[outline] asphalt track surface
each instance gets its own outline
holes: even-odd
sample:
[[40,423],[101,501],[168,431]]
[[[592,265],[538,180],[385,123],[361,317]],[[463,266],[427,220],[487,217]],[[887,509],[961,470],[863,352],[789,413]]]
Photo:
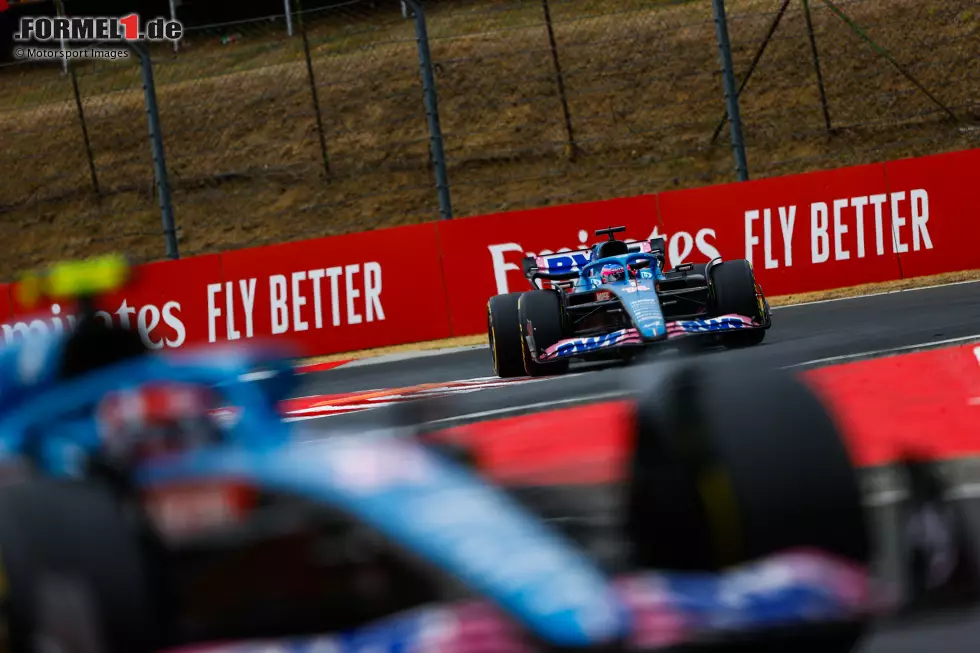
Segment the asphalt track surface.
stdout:
[[[789,367],[833,363],[837,359],[941,341],[980,336],[980,281],[865,297],[783,307],[774,310],[773,325],[761,346],[740,350],[719,350],[696,354],[712,360],[737,360],[753,366]],[[571,375],[503,388],[495,388],[457,396],[443,407],[447,426],[455,415],[463,421],[531,412],[550,406],[565,406],[629,392],[635,373],[642,374],[642,367],[627,371],[622,365],[607,365],[583,374],[590,366],[573,366]],[[396,361],[341,368],[305,375],[298,396],[355,392],[493,376],[492,363],[487,346],[467,350]],[[375,422],[387,408],[325,418],[332,428]],[[647,360],[654,363],[658,357],[672,355],[669,350],[653,351]]]
[[[823,365],[890,350],[980,335],[980,283],[965,283],[948,286],[780,308],[774,311],[774,324],[762,346],[733,352],[722,350],[692,355],[734,358],[747,364],[779,367]],[[455,397],[439,406],[437,419],[445,425],[514,415],[599,400],[628,393],[632,374],[642,374],[641,366],[626,370],[617,366],[506,388],[491,388]],[[444,354],[337,369],[305,376],[299,395],[333,394],[484,377],[493,375],[489,351],[484,347]],[[975,653],[980,645],[980,608],[926,620],[879,627],[860,649],[861,653],[908,653],[933,650]],[[381,408],[309,421],[309,427],[345,430],[363,424],[377,425],[394,408]],[[975,532],[980,543],[980,498],[963,502]]]

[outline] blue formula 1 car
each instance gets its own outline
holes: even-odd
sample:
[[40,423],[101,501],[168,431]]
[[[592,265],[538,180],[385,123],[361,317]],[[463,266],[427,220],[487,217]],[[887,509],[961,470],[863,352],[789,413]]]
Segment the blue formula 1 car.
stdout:
[[[770,307],[748,261],[715,259],[706,264],[684,264],[665,271],[664,238],[632,243],[616,240],[615,234],[625,231],[625,226],[596,230],[596,236],[608,235],[608,240],[581,251],[524,258],[523,271],[535,290],[497,295],[488,302],[488,336],[496,374],[501,377],[554,375],[566,372],[572,359],[632,358],[638,351],[655,343],[691,336],[733,348],[760,344],[772,322]],[[542,289],[541,281],[552,285]]]
[[[116,261],[61,266],[29,285],[38,294],[80,298],[80,318],[72,331],[35,337],[0,349],[0,613],[4,651],[23,653],[271,652],[432,653],[659,650],[681,646],[719,650],[843,652],[852,649],[869,614],[878,610],[868,585],[869,547],[856,477],[834,425],[814,396],[795,380],[737,369],[701,374],[687,367],[662,366],[646,380],[638,406],[636,436],[621,483],[589,488],[495,486],[480,471],[480,456],[466,456],[412,423],[382,421],[358,432],[324,433],[281,419],[276,405],[290,387],[291,369],[278,352],[245,349],[174,353],[147,352],[135,333],[99,321],[94,294],[121,279]],[[261,385],[244,378],[259,369],[277,373]],[[233,407],[234,420],[212,420],[215,407]],[[613,503],[596,509],[600,493]]]

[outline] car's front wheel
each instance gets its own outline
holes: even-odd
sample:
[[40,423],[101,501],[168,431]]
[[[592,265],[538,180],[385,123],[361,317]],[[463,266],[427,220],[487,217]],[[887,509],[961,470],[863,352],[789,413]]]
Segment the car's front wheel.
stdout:
[[523,292],[514,292],[492,297],[488,303],[487,315],[488,341],[493,363],[494,373],[501,378],[509,378],[525,376],[521,331],[518,312],[518,302]]
[[[747,260],[741,259],[722,262],[710,269],[710,273],[713,292],[713,312],[717,315],[735,314],[747,317],[761,324],[765,318],[756,289],[756,284],[753,271]],[[722,341],[727,347],[734,348],[756,345],[762,342],[767,332],[759,327],[725,333],[722,337]]]
[[107,490],[84,482],[35,481],[0,489],[0,570],[4,583],[4,613],[12,653],[55,651],[62,653],[153,653],[167,644],[164,622],[170,606],[166,603],[157,560],[151,561],[142,532],[124,513],[121,505]]
[[[635,564],[642,568],[703,572],[716,572],[792,549],[814,549],[869,571],[872,553],[858,477],[844,441],[828,410],[801,380],[790,374],[710,359],[700,364],[672,363],[650,366],[637,395],[635,443],[628,470],[626,536],[633,544]],[[834,653],[850,651],[863,632],[862,624],[850,620],[824,630],[801,629],[782,640],[764,635],[740,646],[718,646],[718,651],[815,651]]]
[[564,315],[560,296],[557,292],[548,290],[538,290],[525,293],[520,299],[518,309],[522,340],[524,367],[529,376],[544,376],[562,374],[568,371],[569,363],[568,359],[544,363],[534,361],[527,344],[527,337],[533,335],[534,344],[539,354],[564,338]]

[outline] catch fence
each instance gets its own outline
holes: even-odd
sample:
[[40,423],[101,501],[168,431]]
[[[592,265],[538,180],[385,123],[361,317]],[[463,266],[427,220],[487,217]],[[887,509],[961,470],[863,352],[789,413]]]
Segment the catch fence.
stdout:
[[[294,0],[287,15],[283,4],[270,2],[268,18],[209,25],[189,25],[179,46],[152,46],[146,58],[47,64],[17,62],[0,66],[0,158],[6,171],[0,182],[0,235],[5,241],[0,277],[53,258],[123,249],[139,261],[356,231],[414,222],[600,199],[858,164],[980,146],[980,11],[973,0],[727,0],[724,23],[718,23],[720,0],[431,0],[423,7],[394,0],[350,0],[320,9],[305,9]],[[725,88],[736,88],[742,139],[733,148]],[[165,166],[155,165],[147,119],[159,126]],[[147,107],[143,66],[151,66],[157,107]],[[170,210],[174,226],[170,243],[161,240]],[[724,61],[730,60],[732,77],[724,80]]]

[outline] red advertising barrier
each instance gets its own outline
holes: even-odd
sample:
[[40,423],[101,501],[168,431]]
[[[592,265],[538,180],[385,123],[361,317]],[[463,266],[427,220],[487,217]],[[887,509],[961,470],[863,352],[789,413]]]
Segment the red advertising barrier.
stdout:
[[[660,194],[660,216],[671,239],[672,264],[685,260],[702,263],[717,253],[727,259],[745,258],[752,262],[758,280],[769,295],[799,293],[900,278],[897,255],[891,239],[889,206],[884,165],[872,165]],[[714,244],[714,252],[689,246],[695,238]],[[682,235],[686,246],[675,246]],[[905,241],[912,237],[899,230]]]
[[10,302],[10,288],[9,284],[0,284],[0,320],[6,321],[10,318],[12,314]]
[[[136,284],[106,302],[104,319],[137,328],[152,348],[259,338],[288,339],[310,356],[486,332],[486,302],[495,294],[529,288],[520,268],[523,256],[583,249],[596,240],[595,229],[624,224],[626,239],[666,238],[669,263],[706,261],[714,257],[749,259],[769,296],[815,291],[980,267],[975,244],[980,238],[980,196],[971,189],[972,173],[980,167],[980,149],[935,156],[712,187],[483,216],[269,246],[140,266]],[[39,321],[13,321],[26,312],[0,290],[3,339],[56,325],[67,308],[45,306]]]
[[285,339],[301,348],[306,355],[324,354],[444,338],[450,333],[435,224],[431,223],[229,252],[222,256],[223,282],[200,289],[206,305],[202,317],[207,323],[207,339],[211,342],[266,337]]
[[980,167],[980,149],[915,159],[628,198],[478,217],[438,224],[447,279],[446,292],[454,335],[475,334],[485,330],[485,301],[494,294],[526,288],[519,263],[523,254],[559,252],[558,247],[576,248],[595,240],[592,230],[614,224],[627,225],[627,238],[665,237],[670,265],[706,261],[717,256],[750,259],[760,283],[771,296],[831,289],[974,268],[980,264],[974,245],[980,235],[980,196],[968,192],[970,171]]
[[[980,149],[890,162],[885,165],[890,197],[897,199],[899,232],[902,237],[898,243],[903,276],[907,278],[975,268],[980,264],[980,250],[976,247],[980,239],[980,196],[973,187],[980,169]],[[917,222],[921,223],[922,229],[914,229]]]
[[482,216],[438,223],[439,236],[446,282],[446,296],[454,336],[486,331],[486,307],[488,299],[495,294],[529,289],[529,285],[522,273],[521,260],[526,255],[552,253],[586,248],[596,240],[594,230],[611,226],[626,226],[628,230],[617,238],[646,239],[659,232],[656,195],[643,196]]
[[[209,255],[173,261],[164,261],[138,266],[134,271],[132,281],[123,292],[108,296],[100,302],[100,317],[107,322],[138,330],[147,346],[154,349],[179,347],[207,341],[207,314],[206,297],[201,291],[207,284],[221,281],[220,255]],[[7,343],[28,332],[62,328],[73,320],[73,307],[47,303],[35,308],[22,306],[11,291],[11,312],[20,319],[16,321],[12,319],[0,326]]]

